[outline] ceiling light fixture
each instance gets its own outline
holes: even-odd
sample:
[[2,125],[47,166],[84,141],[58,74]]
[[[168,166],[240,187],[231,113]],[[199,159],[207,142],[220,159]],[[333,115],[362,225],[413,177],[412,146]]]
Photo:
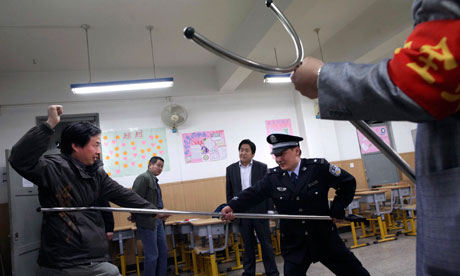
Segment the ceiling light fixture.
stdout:
[[84,25],[80,26],[85,30],[86,37],[87,51],[88,63],[89,79],[89,83],[77,84],[71,84],[71,89],[74,94],[89,94],[93,93],[114,92],[118,92],[138,90],[144,90],[151,89],[172,87],[174,83],[174,79],[172,77],[164,78],[156,78],[152,33],[153,26],[147,26],[150,36],[152,59],[153,70],[154,78],[152,79],[129,80],[123,81],[119,81],[99,82],[95,83],[91,82],[92,80],[91,64],[90,60],[89,45],[88,33],[89,25]]
[[[264,83],[289,83],[291,82],[290,75],[291,77],[291,73],[285,73],[283,74],[268,74],[264,75]],[[274,48],[275,58],[277,67],[279,67],[278,62],[276,48]]]

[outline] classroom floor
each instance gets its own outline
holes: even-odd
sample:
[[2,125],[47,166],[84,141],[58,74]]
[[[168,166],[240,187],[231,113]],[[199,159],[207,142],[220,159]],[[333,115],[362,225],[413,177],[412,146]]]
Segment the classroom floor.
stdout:
[[[374,238],[368,238],[359,240],[359,242],[370,242],[369,246],[353,249],[352,251],[371,275],[378,276],[382,275],[389,276],[411,276],[416,274],[415,265],[415,259],[416,237],[400,235],[397,240],[377,244],[373,244]],[[314,263],[310,267],[306,275],[323,276],[335,275],[320,263]],[[281,256],[276,256],[276,262],[281,275],[283,275],[283,261]],[[351,246],[351,232],[341,233],[341,237],[348,240],[347,245]],[[228,263],[226,264],[219,264],[219,272],[226,272],[226,268],[234,265],[234,263]],[[226,276],[232,276],[241,275],[243,270],[227,272]],[[264,272],[263,263],[257,263],[257,272]],[[187,272],[183,272],[179,275],[188,276],[192,276],[194,273]],[[135,272],[127,276],[137,276]],[[174,275],[170,270],[168,276]]]

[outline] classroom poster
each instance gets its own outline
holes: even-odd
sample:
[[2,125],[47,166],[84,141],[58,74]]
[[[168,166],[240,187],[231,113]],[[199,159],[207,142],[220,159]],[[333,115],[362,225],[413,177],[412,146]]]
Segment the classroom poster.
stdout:
[[[377,152],[379,152],[379,149],[368,140],[361,132],[357,131],[359,144],[361,150],[361,154],[367,154]],[[387,145],[391,147],[387,126],[377,126],[375,127],[370,127]]]
[[[293,133],[290,119],[280,119],[276,120],[267,120],[265,121],[267,133],[267,136],[273,133],[279,133],[293,135]],[[270,145],[270,150],[272,149],[272,145]],[[274,155],[271,156],[275,159]]]
[[196,163],[222,160],[226,159],[227,155],[227,149],[225,139],[224,130],[219,130],[215,131],[205,131],[189,133],[182,134],[183,145],[184,149],[185,163]]
[[162,157],[165,161],[163,171],[169,171],[169,162],[168,151],[165,128],[157,128],[153,129],[134,129],[102,132],[101,136],[102,148],[102,153],[105,171],[112,177],[118,177],[136,175],[146,171],[148,167],[148,163],[151,157],[156,156]]
[[273,133],[281,133],[286,134],[293,135],[293,133],[290,119],[280,119],[276,120],[267,120],[265,121],[267,133],[267,135],[269,135]]

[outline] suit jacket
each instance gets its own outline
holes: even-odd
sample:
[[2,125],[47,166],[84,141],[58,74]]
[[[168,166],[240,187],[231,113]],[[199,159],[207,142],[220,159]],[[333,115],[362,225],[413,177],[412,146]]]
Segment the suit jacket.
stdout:
[[[241,176],[239,162],[236,162],[227,167],[226,172],[226,197],[228,202],[242,191]],[[251,169],[251,186],[254,186],[258,181],[262,180],[267,173],[267,164],[254,160],[252,160],[253,163]],[[269,199],[246,211],[252,213],[267,213],[268,210],[274,210],[273,203],[271,199]]]

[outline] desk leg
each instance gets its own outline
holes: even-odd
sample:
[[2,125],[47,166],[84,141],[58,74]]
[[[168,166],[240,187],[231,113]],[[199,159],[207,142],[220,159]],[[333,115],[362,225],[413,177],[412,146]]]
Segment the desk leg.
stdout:
[[193,268],[194,275],[199,275],[198,271],[197,256],[194,250],[192,248],[191,252],[192,256],[192,260]]
[[415,218],[414,211],[410,211],[411,216],[410,220],[411,222],[412,232],[410,233],[408,233],[408,235],[412,235],[415,236],[416,234],[416,225],[414,220]]
[[259,241],[257,244],[258,255],[258,259],[257,257],[256,262],[261,262],[262,260],[262,254],[261,245]]
[[378,218],[377,218],[380,230],[380,239],[376,241],[374,241],[374,244],[388,241],[395,240],[397,239],[393,236],[395,235],[388,235],[386,232],[386,225],[384,220],[382,220],[382,215],[379,215]]
[[134,242],[135,256],[136,262],[137,276],[140,276],[140,264],[138,250],[137,245],[137,241],[134,237]]
[[353,240],[354,245],[350,247],[352,248],[352,249],[360,247],[370,245],[366,243],[360,244],[358,244],[357,239],[356,231],[354,222],[352,222],[350,223],[351,227]]
[[178,270],[178,262],[177,257],[176,246],[174,234],[173,230],[171,235],[172,241],[173,256],[174,262],[174,273],[175,275],[179,275]]
[[361,227],[362,235],[358,238],[363,238],[370,237],[374,236],[376,232],[375,227],[374,221],[369,219],[368,219],[370,226],[372,230],[373,231],[369,234],[367,234],[366,229],[365,223],[363,222],[361,222]]
[[123,247],[123,241],[121,231],[118,233],[119,237],[119,244],[120,256],[120,260],[121,272],[122,276],[126,276],[126,268],[125,257]]
[[216,258],[216,254],[214,253],[212,254],[210,254],[211,271],[211,275],[214,276],[218,276],[219,274],[217,266]]
[[235,254],[235,256],[236,266],[231,268],[233,270],[235,270],[243,268],[242,264],[241,263],[240,251],[239,247],[239,243],[237,238],[236,236],[233,245],[233,250]]
[[[412,236],[416,236],[416,227],[414,219],[414,215],[413,211],[410,211],[402,210],[403,214],[403,220],[405,231],[401,232],[404,233],[406,235]],[[411,225],[411,229],[409,230],[407,221],[408,220],[410,221]],[[408,219],[407,218],[406,212],[410,212],[409,213],[410,218]]]

